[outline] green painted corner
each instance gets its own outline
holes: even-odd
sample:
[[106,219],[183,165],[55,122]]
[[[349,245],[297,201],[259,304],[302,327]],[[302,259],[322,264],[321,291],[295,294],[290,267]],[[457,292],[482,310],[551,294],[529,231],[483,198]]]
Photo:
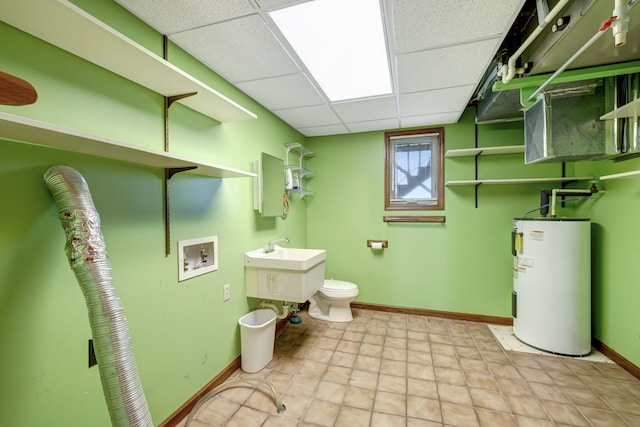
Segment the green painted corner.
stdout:
[[[0,139],[0,341],[5,349],[0,357],[0,425],[33,427],[45,425],[110,425],[97,369],[87,367],[87,340],[91,338],[84,299],[64,254],[64,234],[42,176],[51,165],[62,164],[76,168],[86,178],[101,219],[117,291],[125,308],[141,380],[155,424],[160,423],[241,354],[238,320],[258,303],[245,297],[243,253],[285,235],[293,246],[327,249],[326,276],[358,283],[361,302],[506,317],[510,316],[511,273],[510,236],[512,219],[538,206],[540,185],[479,186],[475,195],[475,187],[445,187],[445,209],[426,213],[447,216],[444,224],[386,224],[381,217],[399,213],[384,210],[384,131],[306,139],[271,113],[173,45],[171,58],[183,69],[257,114],[258,120],[221,124],[179,105],[171,107],[171,151],[248,171],[262,151],[284,159],[286,142],[301,141],[317,154],[306,160],[306,167],[315,173],[304,182],[316,195],[302,200],[292,197],[289,217],[262,219],[253,210],[251,178],[215,179],[180,173],[170,180],[172,254],[166,255],[162,206],[162,170]],[[146,147],[163,149],[162,97],[0,22],[0,38],[12,41],[0,50],[0,69],[29,80],[39,92],[38,103],[22,107],[0,106],[0,111],[64,126]],[[640,313],[635,306],[640,297],[636,271],[640,230],[635,221],[640,207],[639,178],[599,182],[606,194],[560,210],[561,215],[589,216],[593,222],[593,336],[640,367]],[[219,270],[182,282],[177,281],[177,241],[217,234],[219,241]],[[111,1],[75,1],[158,54],[162,38]],[[523,165],[521,153],[478,158],[479,178],[561,176],[560,164]],[[522,122],[477,126],[478,146],[523,144]],[[445,149],[469,148],[475,145],[474,110],[467,110],[458,124],[445,126]],[[567,174],[600,176],[640,168],[640,159],[617,163],[611,161],[567,163]],[[475,158],[449,158],[445,160],[445,180],[474,179]],[[390,247],[378,254],[365,246],[368,239],[387,239]],[[222,286],[231,284],[231,301],[222,302]],[[426,212],[412,211],[401,214],[422,215]]]

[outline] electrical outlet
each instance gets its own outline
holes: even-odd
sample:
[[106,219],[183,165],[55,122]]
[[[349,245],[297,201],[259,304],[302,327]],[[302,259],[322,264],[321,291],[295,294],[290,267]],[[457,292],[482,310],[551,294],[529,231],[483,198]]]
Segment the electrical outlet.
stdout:
[[223,288],[223,301],[227,301],[230,300],[230,284],[226,284]]
[[93,339],[89,339],[88,342],[88,366],[89,368],[97,364],[97,360],[95,355]]

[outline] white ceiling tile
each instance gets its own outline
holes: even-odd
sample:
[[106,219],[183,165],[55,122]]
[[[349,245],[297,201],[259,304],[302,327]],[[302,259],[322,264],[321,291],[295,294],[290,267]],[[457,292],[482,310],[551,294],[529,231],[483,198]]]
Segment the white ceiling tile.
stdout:
[[318,105],[320,106],[315,106],[295,108],[272,111],[278,116],[295,128],[300,128],[316,126],[320,126],[340,124],[340,120],[331,109],[328,105]]
[[307,137],[318,136],[334,135],[343,134],[349,133],[349,131],[344,125],[340,124],[335,125],[321,126],[317,126],[298,128],[297,130]]
[[406,93],[446,87],[450,87],[478,83],[483,75],[499,44],[499,39],[487,40],[449,47],[401,55],[397,57],[399,85],[400,93]]
[[331,104],[303,68],[289,42],[284,39],[267,13],[305,0],[115,0],[161,33],[170,34],[171,40],[292,126],[308,136],[327,135],[449,123],[458,119],[496,53],[497,49],[526,0],[381,0],[386,9],[384,14],[385,24],[390,31],[388,42],[394,63],[394,95],[346,101]]
[[334,110],[344,122],[358,122],[392,118],[397,115],[395,96],[385,96],[387,97],[372,98],[359,100],[340,102],[331,104]]
[[299,0],[256,0],[256,2],[261,9],[265,11],[271,11],[279,9],[297,4],[302,2]]
[[237,87],[267,108],[271,110],[317,105],[325,103],[324,99],[303,73],[243,82],[237,84]]
[[297,73],[299,69],[259,16],[253,15],[172,35],[170,39],[217,72],[232,83]]
[[400,118],[401,127],[403,128],[421,126],[428,126],[443,125],[457,123],[463,111],[454,112],[434,114],[415,116],[404,117]]
[[400,116],[403,117],[420,115],[441,113],[461,111],[465,108],[475,89],[473,85],[458,87],[406,94],[401,94],[399,102],[400,106]]
[[433,0],[427,1],[405,0],[394,0],[392,4],[393,10],[395,43],[396,53],[404,53],[463,43],[470,41],[491,37],[499,37],[508,31],[525,0],[484,0],[480,1],[458,0]]
[[243,16],[257,12],[249,0],[228,0],[222,1],[200,0],[156,0],[152,1],[144,0],[115,0],[162,34],[169,34]]
[[400,127],[399,122],[397,118],[391,119],[360,122],[346,123],[347,128],[352,132],[361,132],[374,131],[396,129]]

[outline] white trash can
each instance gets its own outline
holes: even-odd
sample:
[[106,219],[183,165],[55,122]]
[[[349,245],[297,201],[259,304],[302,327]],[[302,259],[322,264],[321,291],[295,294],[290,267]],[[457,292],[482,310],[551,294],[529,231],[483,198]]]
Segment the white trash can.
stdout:
[[254,373],[259,371],[265,367],[273,358],[275,334],[276,313],[271,309],[258,309],[247,314],[240,318],[239,322],[241,330],[241,366],[242,370],[248,373]]

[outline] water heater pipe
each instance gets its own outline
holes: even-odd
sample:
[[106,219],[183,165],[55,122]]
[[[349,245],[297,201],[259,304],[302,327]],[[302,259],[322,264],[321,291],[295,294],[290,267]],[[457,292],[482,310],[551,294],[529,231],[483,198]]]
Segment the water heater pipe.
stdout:
[[544,18],[544,21],[539,24],[524,42],[509,59],[507,63],[502,66],[497,75],[502,78],[502,83],[507,83],[515,77],[516,71],[515,65],[517,60],[528,47],[546,27],[550,23],[551,23],[560,12],[571,0],[560,0]]
[[527,102],[534,99],[563,72],[583,53],[595,43],[618,19],[615,15],[602,22],[597,32],[561,66],[540,86],[527,98]]
[[591,188],[586,190],[582,189],[552,189],[551,191],[552,195],[551,200],[551,218],[556,218],[556,200],[557,196],[576,195],[580,195],[591,196],[592,194],[604,192],[603,190],[598,191],[594,184]]
[[123,307],[115,291],[110,265],[100,225],[100,217],[96,210],[87,184],[82,175],[70,167],[62,166],[54,166],[47,170],[44,176],[44,180],[57,206],[60,219],[67,239],[65,249],[71,268],[75,275],[86,301],[95,353],[106,403],[113,427],[153,427],[152,420],[141,384],[132,350],[131,341]]
[[615,0],[615,6],[613,10],[612,15],[617,17],[612,26],[612,30],[614,38],[615,45],[617,48],[626,44],[626,35],[628,31],[630,17],[629,16],[629,11],[630,7],[626,0]]

